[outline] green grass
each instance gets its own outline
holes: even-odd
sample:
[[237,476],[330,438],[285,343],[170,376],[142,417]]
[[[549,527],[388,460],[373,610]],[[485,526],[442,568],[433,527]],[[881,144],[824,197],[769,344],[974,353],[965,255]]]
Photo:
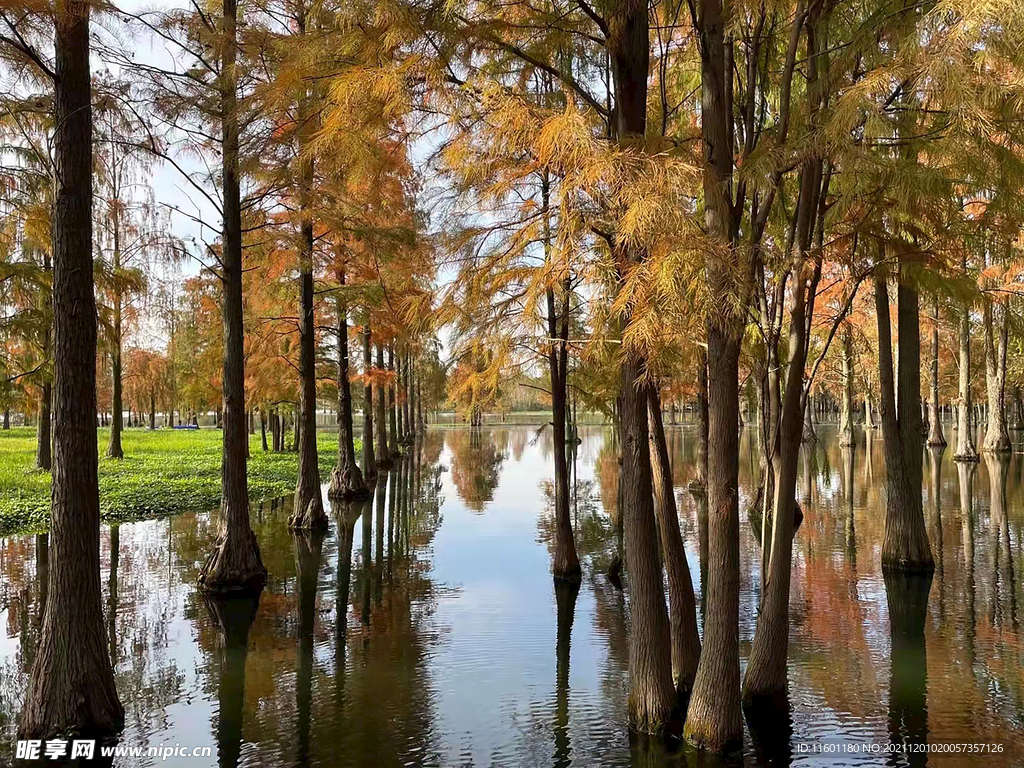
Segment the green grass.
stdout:
[[[110,429],[99,429],[98,434],[100,503],[103,519],[122,521],[169,515],[185,511],[215,510],[220,501],[221,432],[212,428],[195,431],[129,429],[122,436],[125,459],[115,460],[104,457]],[[51,478],[49,473],[34,469],[35,445],[35,428],[13,428],[7,431],[0,430],[0,535],[16,532],[44,530],[48,525]],[[262,452],[259,434],[251,436],[248,482],[250,499],[256,502],[285,495],[294,491],[297,474],[297,454]],[[318,434],[320,476],[326,481],[337,457],[337,432]]]

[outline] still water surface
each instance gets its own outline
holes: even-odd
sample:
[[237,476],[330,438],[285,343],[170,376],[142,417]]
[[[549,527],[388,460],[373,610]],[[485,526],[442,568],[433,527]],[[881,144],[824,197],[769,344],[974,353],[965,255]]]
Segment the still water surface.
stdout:
[[[573,511],[585,578],[579,591],[555,590],[548,572],[551,532],[551,438],[527,426],[476,431],[435,429],[382,481],[370,503],[335,508],[327,537],[293,536],[287,529],[290,501],[254,508],[254,525],[271,578],[259,601],[209,605],[192,588],[217,527],[207,512],[105,528],[101,534],[104,594],[110,646],[127,720],[122,745],[213,746],[213,758],[123,758],[114,765],[251,766],[654,766],[696,764],[692,755],[630,744],[626,727],[628,613],[624,597],[603,574],[618,548],[615,449],[610,429],[584,429],[576,463]],[[860,436],[856,449],[840,448],[834,432],[822,427],[818,445],[804,449],[800,493],[805,515],[794,549],[789,717],[746,742],[745,764],[999,766],[1024,764],[1024,634],[1020,628],[1024,558],[1024,464],[1021,456],[957,467],[949,449],[925,456],[925,513],[938,568],[930,585],[886,584],[879,567],[884,502],[881,438]],[[47,537],[22,535],[0,542],[0,765],[12,759],[15,721],[38,636]],[[688,427],[673,427],[669,435],[684,538],[695,581],[701,573],[702,515],[686,488],[695,467],[695,433]],[[741,655],[747,655],[755,624],[760,574],[757,541],[742,515]],[[1002,753],[980,756],[864,754],[865,748],[893,742],[909,745],[959,743],[1001,744]],[[742,440],[741,489],[747,499],[758,466],[750,428]],[[813,755],[811,747],[862,751]]]

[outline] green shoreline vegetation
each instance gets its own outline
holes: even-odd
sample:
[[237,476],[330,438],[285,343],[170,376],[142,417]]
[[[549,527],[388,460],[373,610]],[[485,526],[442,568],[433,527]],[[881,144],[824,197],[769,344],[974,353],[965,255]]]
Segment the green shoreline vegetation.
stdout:
[[[221,431],[217,429],[181,430],[126,429],[123,434],[124,459],[112,459],[101,455],[109,436],[109,429],[100,429],[98,434],[100,507],[105,521],[126,521],[166,516],[188,511],[215,510],[221,502]],[[0,430],[0,535],[44,531],[49,525],[51,474],[35,468],[36,434],[33,426]],[[250,458],[248,462],[248,488],[253,503],[294,493],[296,483],[298,458],[295,452],[262,452],[260,434],[250,435]],[[326,483],[337,460],[337,432],[318,432],[318,455],[321,480]]]

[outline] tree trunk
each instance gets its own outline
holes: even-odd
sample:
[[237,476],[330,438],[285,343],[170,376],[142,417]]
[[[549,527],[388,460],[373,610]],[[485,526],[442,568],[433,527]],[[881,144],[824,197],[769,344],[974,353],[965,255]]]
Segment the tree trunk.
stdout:
[[[393,464],[390,454],[390,450],[388,442],[387,415],[387,392],[390,387],[382,386],[377,386],[376,402],[377,447],[376,452],[378,469],[389,470]],[[382,344],[378,344],[376,351],[377,369],[385,371],[385,362]]]
[[[739,458],[738,405],[739,358],[746,310],[719,312],[707,319],[708,405],[707,475],[709,568],[703,646],[683,732],[688,742],[700,748],[721,753],[742,745],[739,654]],[[721,253],[734,250],[737,228],[731,208],[730,180],[733,175],[733,152],[730,130],[732,106],[728,93],[732,75],[727,65],[725,37],[726,21],[721,0],[698,0],[702,90],[701,103],[701,127],[704,158],[703,187],[705,206],[704,224],[712,244],[705,257],[706,282],[711,295],[745,300],[743,283],[735,276],[735,264]]]
[[373,401],[373,388],[370,378],[372,370],[371,333],[368,316],[362,333],[363,341],[364,372],[363,395],[363,433],[362,437],[363,453],[363,475],[367,482],[373,481],[377,475],[374,446]]
[[697,439],[696,486],[703,489],[707,489],[708,465],[708,442],[709,438],[708,427],[708,365],[707,350],[701,346],[698,350],[697,375],[698,388],[697,401],[697,410],[698,432]]
[[629,715],[630,726],[640,732],[653,733],[661,730],[674,707],[675,693],[672,679],[671,638],[663,588],[658,536],[653,506],[646,388],[638,382],[643,372],[643,362],[628,358],[621,366],[619,400],[621,406],[622,462],[620,481],[627,567],[629,575],[630,637],[629,670],[630,674]]
[[391,375],[391,382],[387,389],[388,400],[387,406],[389,425],[388,455],[393,459],[400,456],[398,425],[397,400],[396,394],[397,390],[397,378],[395,374],[395,367],[394,344],[388,346],[388,369]]
[[339,425],[338,462],[332,473],[328,494],[331,499],[348,500],[368,497],[369,490],[356,460],[354,444],[353,409],[349,368],[349,349],[347,313],[347,303],[344,296],[345,272],[343,267],[338,268],[338,279],[341,289],[337,301],[337,318]]
[[929,404],[929,430],[927,444],[932,447],[943,446],[947,444],[942,430],[939,400],[939,354],[940,350],[939,341],[939,308],[938,299],[934,300],[932,315],[931,351],[931,396]]
[[313,254],[314,237],[312,220],[305,220],[302,224],[302,243],[303,249],[300,280],[300,379],[301,383],[297,446],[298,452],[298,474],[293,511],[289,524],[290,528],[310,530],[325,530],[328,525],[328,518],[324,510],[318,462],[316,412],[316,378],[315,337],[316,327],[314,303]]
[[267,431],[267,414],[265,409],[261,407],[259,410],[260,418],[261,442],[263,452],[268,452]]
[[256,538],[250,526],[246,450],[243,304],[242,283],[242,239],[239,164],[239,134],[236,98],[235,64],[237,44],[237,0],[223,0],[223,19],[224,49],[220,82],[223,141],[222,164],[223,203],[222,264],[224,357],[223,366],[223,405],[221,526],[219,539],[199,575],[199,587],[207,592],[220,593],[244,590],[261,592],[267,577]]
[[155,393],[152,389],[150,392],[150,419],[149,430],[155,430],[156,426],[155,422],[156,412]]
[[[112,395],[112,404],[113,416],[107,457],[123,459],[123,451],[121,439],[123,426],[123,404],[122,343],[123,339],[122,324],[122,299],[120,291],[115,289],[113,304],[113,347],[111,355]],[[120,243],[119,216],[115,211],[113,230],[113,268],[116,272],[121,269],[120,256]]]
[[3,414],[3,430],[10,430],[10,409],[5,407]]
[[971,429],[972,419],[971,375],[970,334],[970,315],[969,306],[965,302],[961,307],[958,338],[959,344],[959,368],[957,414],[957,441],[954,461],[978,462],[979,458]]
[[738,406],[738,370],[741,336],[735,329],[708,322],[708,348],[709,416],[707,508],[708,577],[701,594],[706,595],[703,646],[687,715],[685,734],[688,741],[701,748],[717,752],[726,752],[738,746],[742,737],[739,655],[739,513],[738,509],[739,437],[736,427]]
[[[41,387],[39,410],[39,422],[37,426],[37,438],[36,467],[50,472],[52,466],[51,408],[52,400],[52,385],[48,380]],[[5,429],[7,424],[5,412]]]
[[[985,306],[985,339],[986,379],[988,406],[988,421],[986,434],[983,444],[983,450],[987,453],[1008,453],[1012,451],[1005,415],[1005,388],[1008,334],[1008,309],[1004,303],[995,304],[988,302]],[[997,308],[999,317],[998,340],[996,338],[996,321]]]
[[46,739],[70,733],[94,737],[115,733],[123,727],[124,710],[118,698],[105,633],[100,578],[100,525],[96,420],[97,319],[93,279],[92,226],[92,129],[89,27],[89,3],[69,0],[55,6],[54,156],[56,185],[52,219],[54,335],[54,403],[56,412],[47,595],[43,621],[18,726],[19,739]]
[[852,333],[848,325],[844,325],[843,332],[843,386],[841,408],[840,445],[845,447],[854,445],[854,422],[853,411],[854,367]]
[[886,516],[882,558],[883,568],[913,571],[933,571],[934,563],[925,526],[922,502],[922,441],[920,395],[920,345],[917,291],[901,280],[898,285],[898,402],[894,374],[888,292],[884,279],[878,278],[875,283],[875,302],[879,344],[880,411],[887,472]]
[[660,398],[656,386],[650,386],[648,394],[651,463],[655,508],[668,582],[672,670],[678,699],[683,708],[688,700],[696,673],[701,651],[700,639],[697,627],[695,594],[681,534],[672,480],[672,472],[662,419]]
[[[800,278],[793,288],[788,344],[789,356],[778,434],[770,540],[767,534],[768,520],[762,520],[762,541],[770,541],[762,603],[744,681],[743,697],[747,706],[767,703],[770,708],[785,698],[788,689],[787,668],[789,629],[789,609],[792,561],[792,540],[794,528],[798,466],[801,439],[807,438],[805,413],[811,411],[812,405],[804,395],[803,382],[807,356],[807,313],[813,299],[814,285]],[[817,199],[809,189],[801,191],[802,199]],[[799,261],[793,271],[799,275],[803,270]]]

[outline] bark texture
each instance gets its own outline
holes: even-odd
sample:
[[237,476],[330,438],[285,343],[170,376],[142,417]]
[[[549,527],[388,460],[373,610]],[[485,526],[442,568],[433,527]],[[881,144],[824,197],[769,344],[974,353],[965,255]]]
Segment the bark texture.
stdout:
[[915,571],[932,571],[934,564],[924,520],[922,498],[922,440],[920,394],[920,348],[918,292],[901,280],[898,285],[897,311],[899,352],[898,361],[898,396],[894,376],[888,292],[884,279],[877,278],[875,284],[875,299],[879,344],[880,412],[887,471],[886,517],[882,556],[882,568]]
[[347,311],[347,303],[344,297],[345,275],[344,269],[339,269],[338,278],[341,289],[337,303],[338,387],[339,404],[338,409],[339,426],[338,461],[332,473],[328,494],[331,499],[346,500],[362,499],[369,496],[370,492],[356,459],[354,444],[353,406],[349,368],[349,349]]
[[319,472],[316,427],[316,394],[315,323],[313,270],[313,228],[311,220],[302,224],[303,252],[300,279],[300,400],[298,448],[298,476],[294,499],[294,510],[288,524],[292,529],[321,530],[328,528],[328,519],[324,509]]
[[932,447],[945,446],[947,442],[943,434],[939,401],[939,354],[940,350],[939,339],[939,307],[937,298],[933,305],[932,316],[930,382],[931,386],[931,396],[929,402],[929,428],[927,444]]
[[641,361],[625,360],[621,367],[620,393],[622,442],[622,469],[620,477],[620,491],[623,508],[625,548],[629,578],[630,634],[629,669],[630,673],[629,720],[632,728],[643,733],[659,733],[675,707],[675,693],[672,677],[670,629],[663,588],[659,541],[653,505],[646,389],[639,382],[643,368]]
[[374,444],[374,409],[373,388],[370,378],[373,366],[371,346],[371,332],[368,319],[362,333],[364,371],[363,394],[363,432],[362,436],[363,458],[363,475],[368,483],[374,481],[377,475],[377,467]]
[[699,661],[701,648],[697,625],[695,594],[681,534],[672,480],[672,472],[662,418],[660,397],[656,387],[650,386],[648,395],[651,463],[655,508],[668,582],[672,671],[679,703],[684,707],[689,698]]
[[222,300],[224,345],[221,527],[219,539],[199,574],[199,588],[214,593],[262,590],[267,577],[256,538],[250,527],[246,449],[248,439],[245,420],[243,301],[242,292],[242,242],[239,161],[239,134],[235,79],[237,0],[223,0],[223,19],[224,46],[221,81],[223,205]]
[[106,641],[100,580],[100,530],[96,417],[96,375],[97,319],[93,280],[92,229],[92,132],[89,25],[89,3],[63,0],[55,8],[54,156],[56,185],[52,224],[54,329],[54,404],[56,413],[46,602],[40,636],[18,725],[19,738],[45,739],[67,733],[96,737],[118,732],[124,723],[124,711],[117,694]]
[[983,450],[987,453],[1008,453],[1012,451],[1005,414],[1005,391],[1008,333],[1008,313],[1005,304],[987,303],[985,309],[984,325],[985,334],[986,388],[988,404],[988,419],[986,435],[983,444]]

